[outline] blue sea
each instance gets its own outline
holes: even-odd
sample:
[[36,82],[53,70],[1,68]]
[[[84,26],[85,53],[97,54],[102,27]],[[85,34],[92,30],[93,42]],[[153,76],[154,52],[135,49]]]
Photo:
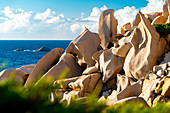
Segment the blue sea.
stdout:
[[[0,71],[2,71],[4,69],[13,69],[18,68],[24,65],[35,64],[46,54],[49,52],[37,52],[34,50],[36,50],[42,47],[47,47],[51,49],[51,50],[55,48],[61,48],[66,49],[69,44],[72,41],[70,40],[35,40],[0,40]],[[24,49],[24,51],[14,51],[17,49]]]

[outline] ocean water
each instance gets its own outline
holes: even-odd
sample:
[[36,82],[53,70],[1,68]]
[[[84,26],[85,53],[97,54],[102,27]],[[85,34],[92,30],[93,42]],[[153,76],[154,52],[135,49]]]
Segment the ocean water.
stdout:
[[[51,49],[51,50],[55,48],[61,48],[66,49],[69,44],[72,41],[70,40],[42,40],[44,41],[36,40],[4,40],[0,40],[0,71],[2,71],[4,69],[13,69],[18,68],[24,65],[35,64],[46,54],[50,52],[38,52],[34,51],[42,47],[47,47]],[[24,49],[24,51],[14,51],[17,49]]]

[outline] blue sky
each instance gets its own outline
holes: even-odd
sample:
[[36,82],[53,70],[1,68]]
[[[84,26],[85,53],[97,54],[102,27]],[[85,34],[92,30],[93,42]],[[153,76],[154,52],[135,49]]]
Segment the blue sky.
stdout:
[[0,40],[12,40],[16,39],[29,40],[60,40],[67,39],[72,40],[78,36],[83,27],[87,27],[90,31],[95,32],[97,31],[97,26],[99,17],[101,12],[106,9],[114,9],[115,11],[114,15],[117,20],[118,18],[118,30],[119,32],[120,26],[128,22],[132,22],[136,14],[139,10],[145,13],[149,13],[155,11],[162,11],[162,5],[164,0],[0,0]]

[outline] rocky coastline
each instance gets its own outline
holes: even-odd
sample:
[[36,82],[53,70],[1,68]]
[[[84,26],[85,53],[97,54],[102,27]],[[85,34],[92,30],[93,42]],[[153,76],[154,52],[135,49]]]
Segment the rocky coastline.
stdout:
[[[26,65],[16,69],[6,69],[0,72],[0,82],[9,79],[11,77],[11,73],[15,73],[14,81],[22,85],[26,89],[33,85],[36,87],[41,81],[47,81],[50,79],[50,85],[59,86],[55,91],[51,93],[51,101],[55,101],[57,95],[62,96],[61,103],[65,102],[69,105],[73,96],[76,96],[76,99],[85,99],[89,94],[94,93],[98,96],[98,102],[106,102],[107,105],[113,106],[117,104],[125,102],[126,103],[136,101],[150,107],[152,107],[162,100],[170,100],[170,30],[168,34],[164,35],[159,34],[154,26],[156,24],[166,24],[170,22],[170,0],[165,0],[163,7],[163,12],[153,12],[149,14],[143,14],[139,11],[132,23],[128,23],[122,26],[120,30],[121,34],[117,34],[117,27],[118,23],[114,16],[114,9],[108,9],[102,12],[99,19],[98,28],[97,33],[92,33],[86,28],[83,29],[78,37],[71,42],[65,51],[61,48],[56,48],[51,51],[46,47],[36,51],[50,51],[48,54],[47,54],[34,65]],[[18,51],[22,51],[19,48]],[[63,72],[65,73],[63,78]]]

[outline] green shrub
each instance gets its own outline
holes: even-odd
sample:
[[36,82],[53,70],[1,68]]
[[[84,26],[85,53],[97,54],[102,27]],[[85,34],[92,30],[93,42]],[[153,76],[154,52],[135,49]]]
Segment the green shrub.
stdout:
[[157,32],[162,36],[165,35],[170,34],[170,21],[169,23],[163,24],[154,24],[155,27]]
[[99,103],[97,98],[95,95],[91,95],[87,98],[85,102],[81,100],[77,101],[72,101],[70,105],[69,106],[65,106],[65,105],[60,103],[58,98],[56,101],[52,102],[50,101],[49,96],[49,94],[55,89],[52,87],[44,87],[46,83],[43,83],[43,85],[39,84],[39,85],[35,87],[31,87],[28,89],[24,89],[22,85],[17,85],[11,80],[12,81],[7,81],[0,84],[0,105],[1,113],[5,112],[28,113],[76,113],[74,112],[81,113],[131,113],[169,113],[170,109],[170,104],[160,104],[153,108],[145,107],[141,104],[137,103],[125,104],[117,105],[113,107],[110,107],[103,103]]

